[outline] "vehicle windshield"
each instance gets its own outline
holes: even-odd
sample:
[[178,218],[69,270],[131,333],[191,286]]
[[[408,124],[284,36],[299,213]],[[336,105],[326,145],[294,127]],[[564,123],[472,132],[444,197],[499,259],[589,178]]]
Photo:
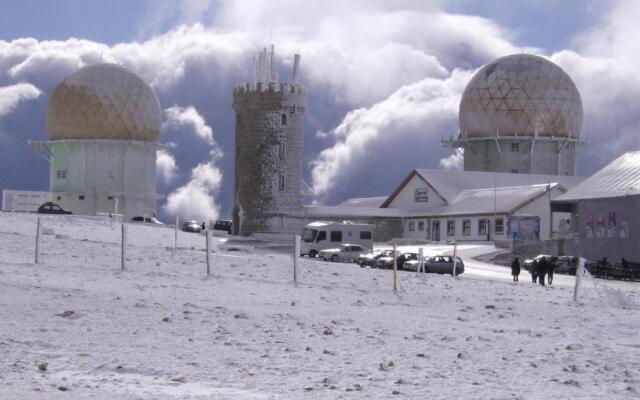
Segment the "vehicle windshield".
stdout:
[[312,243],[314,242],[318,234],[318,230],[313,229],[309,228],[304,228],[302,234],[301,239],[303,242]]

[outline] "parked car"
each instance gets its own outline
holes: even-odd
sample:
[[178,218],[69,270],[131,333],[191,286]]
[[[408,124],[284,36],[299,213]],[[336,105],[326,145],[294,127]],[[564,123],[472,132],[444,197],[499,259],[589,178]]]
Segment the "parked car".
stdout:
[[539,262],[544,259],[556,265],[557,267],[559,257],[550,255],[539,255],[531,259],[525,259],[524,264],[524,269],[528,271],[530,270],[530,266],[531,266],[534,260]]
[[319,252],[319,256],[324,260],[329,260],[335,262],[339,261],[346,262],[351,262],[355,261],[358,257],[364,250],[362,246],[349,244],[343,244],[339,246],[341,247],[330,249],[324,249]]
[[[406,262],[413,260],[417,260],[418,257],[418,253],[399,253],[396,257],[396,265],[399,270],[403,269]],[[380,257],[377,261],[375,265],[376,268],[387,269],[393,269],[393,262],[394,258],[391,249],[390,254],[386,256]]]
[[37,213],[44,214],[54,214],[71,215],[72,213],[71,211],[65,210],[63,208],[56,204],[51,202],[47,202],[43,204],[38,208]]
[[154,217],[147,217],[137,216],[132,218],[131,217],[131,222],[138,223],[150,224],[159,225],[164,225],[164,223],[163,223]]
[[187,232],[191,232],[198,233],[202,231],[202,226],[197,222],[193,220],[189,221],[183,222],[182,231]]
[[560,256],[557,261],[555,271],[557,273],[561,273],[565,274],[576,275],[578,264],[578,257],[570,256]]
[[[453,256],[432,256],[425,259],[425,272],[428,273],[449,274],[453,273]],[[415,271],[417,271],[418,265],[418,260],[417,259],[409,261],[404,265],[404,269]],[[460,257],[456,257],[456,275],[464,273],[464,263]]]
[[212,229],[214,230],[218,230],[225,231],[229,234],[231,234],[232,230],[232,221],[228,220],[217,220],[213,225]]
[[367,266],[372,267],[377,259],[384,254],[384,250],[378,249],[373,250],[373,251],[360,254],[356,260],[356,263],[363,267]]

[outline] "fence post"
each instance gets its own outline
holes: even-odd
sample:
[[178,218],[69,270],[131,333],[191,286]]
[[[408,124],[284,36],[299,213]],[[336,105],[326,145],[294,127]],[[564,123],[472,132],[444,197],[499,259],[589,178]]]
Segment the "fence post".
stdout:
[[293,278],[294,284],[297,284],[297,268],[298,260],[300,257],[300,253],[301,237],[298,235],[294,235],[293,257]]
[[583,269],[585,268],[584,265],[584,260],[581,256],[578,259],[578,266],[576,270],[575,282],[574,286],[573,301],[576,302],[578,301],[579,290],[580,288],[580,284],[584,274]]
[[425,267],[424,262],[423,248],[419,248],[418,259],[418,266],[416,274],[418,277],[420,274],[426,272],[424,271]]
[[126,267],[126,249],[128,237],[128,228],[126,224],[122,222],[121,227],[121,270],[124,271]]
[[454,245],[453,254],[453,267],[452,276],[455,277],[456,275],[457,256],[457,242],[454,242],[453,247]]
[[393,242],[393,287],[394,291],[397,291],[397,263],[396,248],[396,244],[397,243]]
[[38,264],[39,262],[40,239],[41,233],[41,218],[39,217],[37,218],[36,231],[35,254],[35,264]]
[[174,236],[174,251],[178,250],[177,249],[178,236],[179,222],[179,216],[176,216],[175,220],[175,224],[174,231],[175,229]]
[[210,274],[211,254],[211,246],[212,238],[211,231],[210,229],[206,229],[205,234],[206,232],[206,262],[207,268],[206,272],[208,277]]

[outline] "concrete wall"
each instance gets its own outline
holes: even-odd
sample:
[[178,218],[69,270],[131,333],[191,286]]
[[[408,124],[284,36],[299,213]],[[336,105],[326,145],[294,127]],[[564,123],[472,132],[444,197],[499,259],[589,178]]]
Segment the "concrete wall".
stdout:
[[574,219],[572,230],[577,233],[576,254],[587,259],[596,260],[607,257],[610,262],[618,262],[622,256],[629,261],[640,262],[640,199],[640,195],[606,199],[584,200],[578,202]]
[[[235,88],[233,98],[233,108],[236,114],[235,142],[235,183],[233,220],[237,233],[244,234],[259,232],[280,231],[283,224],[279,218],[274,218],[273,214],[301,212],[302,204],[301,188],[302,170],[303,125],[305,106],[305,98],[303,89],[300,85],[274,84],[264,87],[259,83],[257,87],[252,87],[247,84]],[[283,190],[279,187],[281,176],[285,178]]]
[[[471,141],[465,145],[464,170],[469,171],[513,172],[531,174],[566,175],[572,176],[576,175],[576,166],[575,159],[576,155],[574,142],[566,143],[563,148],[563,141],[538,140],[534,143],[531,139],[523,138],[522,140],[506,139],[499,139],[500,152],[494,139]],[[533,145],[533,152],[530,151]]]

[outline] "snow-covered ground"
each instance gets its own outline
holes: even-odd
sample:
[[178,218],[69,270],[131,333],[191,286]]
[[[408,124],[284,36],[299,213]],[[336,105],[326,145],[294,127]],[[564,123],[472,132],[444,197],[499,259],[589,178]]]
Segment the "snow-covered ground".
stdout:
[[[556,284],[549,288],[532,284],[526,271],[518,284],[511,283],[508,269],[471,260],[469,255],[494,249],[473,245],[460,248],[468,272],[457,278],[400,272],[398,293],[392,290],[392,272],[301,258],[298,286],[292,284],[292,261],[286,253],[248,241],[216,239],[217,251],[213,256],[212,275],[207,278],[203,235],[181,233],[177,251],[173,251],[173,229],[130,225],[127,270],[120,271],[119,226],[100,219],[45,216],[41,263],[33,265],[35,215],[0,213],[0,399],[311,399],[360,398],[589,399],[638,398],[640,394],[640,318],[637,309],[622,309],[602,300],[579,305],[572,302],[573,277],[556,276]],[[639,286],[607,282],[638,304]]]

